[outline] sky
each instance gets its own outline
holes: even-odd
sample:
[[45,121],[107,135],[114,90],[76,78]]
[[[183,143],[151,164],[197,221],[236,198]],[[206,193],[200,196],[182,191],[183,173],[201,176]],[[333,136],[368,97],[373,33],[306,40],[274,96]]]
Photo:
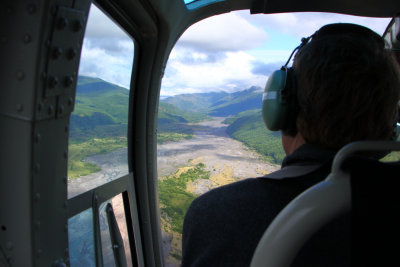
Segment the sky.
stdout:
[[[329,13],[291,13],[268,15],[261,14],[251,15],[248,11],[237,11],[222,15],[214,16],[193,25],[183,34],[171,52],[162,82],[161,93],[162,97],[186,93],[194,93],[218,91],[232,92],[246,89],[252,86],[264,87],[269,74],[280,67],[285,63],[293,49],[300,43],[301,38],[310,36],[323,25],[338,22],[347,22],[366,26],[382,35],[390,19],[374,18],[367,18]],[[112,22],[93,5],[90,12],[81,58],[80,75],[94,76],[129,89],[133,57],[133,41],[117,26]]]

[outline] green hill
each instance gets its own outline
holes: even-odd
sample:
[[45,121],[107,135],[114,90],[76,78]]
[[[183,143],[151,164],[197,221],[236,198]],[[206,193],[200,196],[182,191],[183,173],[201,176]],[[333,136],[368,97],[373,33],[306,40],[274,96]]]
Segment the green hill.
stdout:
[[115,137],[119,136],[126,137],[127,129],[129,97],[129,90],[107,82],[97,78],[83,76],[79,76],[78,81],[75,108],[70,120],[70,142],[74,143],[87,141],[93,138],[100,138]]
[[227,133],[233,138],[243,142],[247,146],[266,156],[266,159],[272,163],[280,164],[285,156],[281,143],[280,132],[270,132],[264,125],[260,109],[256,109],[240,113],[235,117],[226,119],[224,122],[230,124],[227,129]]
[[101,112],[112,118],[115,123],[127,123],[128,119],[129,90],[111,83],[109,83],[98,78],[94,78],[81,76],[78,79],[76,102],[74,113],[76,115],[90,116],[95,112]]

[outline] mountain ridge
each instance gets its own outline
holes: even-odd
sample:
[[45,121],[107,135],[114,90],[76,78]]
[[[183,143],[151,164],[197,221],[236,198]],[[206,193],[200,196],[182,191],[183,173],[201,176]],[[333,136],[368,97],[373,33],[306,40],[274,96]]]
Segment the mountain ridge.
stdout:
[[197,93],[191,94],[184,94],[172,96],[162,100],[159,102],[163,102],[173,104],[183,110],[199,112],[204,113],[210,116],[222,117],[236,115],[241,112],[247,110],[261,108],[262,90],[260,87],[253,86],[247,89],[231,93],[223,92]]

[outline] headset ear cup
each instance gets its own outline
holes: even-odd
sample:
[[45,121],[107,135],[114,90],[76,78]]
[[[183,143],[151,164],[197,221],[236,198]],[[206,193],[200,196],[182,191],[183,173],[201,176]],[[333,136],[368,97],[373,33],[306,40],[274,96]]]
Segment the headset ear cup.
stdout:
[[272,73],[268,79],[267,83],[264,90],[262,102],[262,113],[264,122],[267,128],[272,131],[277,131],[283,129],[286,123],[288,112],[288,107],[286,99],[282,98],[282,92],[285,90],[287,74],[286,69],[282,69],[276,71]]

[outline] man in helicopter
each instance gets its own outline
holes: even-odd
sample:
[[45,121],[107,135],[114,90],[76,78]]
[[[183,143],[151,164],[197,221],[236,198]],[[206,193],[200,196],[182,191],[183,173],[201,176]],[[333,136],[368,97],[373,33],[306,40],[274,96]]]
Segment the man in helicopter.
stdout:
[[[352,24],[331,24],[323,27],[302,42],[292,53],[296,52],[292,68],[287,66],[290,60],[281,69],[270,75],[263,97],[263,116],[268,128],[282,131],[282,144],[287,156],[283,161],[281,170],[263,177],[244,180],[212,190],[198,198],[193,202],[186,215],[183,230],[183,255],[182,266],[249,266],[255,249],[262,235],[277,214],[293,199],[308,188],[325,179],[329,173],[334,155],[341,148],[350,142],[362,140],[389,140],[394,138],[400,95],[400,70],[390,51],[386,50],[384,40],[379,35],[367,28]],[[313,236],[296,256],[293,266],[351,266],[350,240],[351,222],[349,213],[327,224]]]

